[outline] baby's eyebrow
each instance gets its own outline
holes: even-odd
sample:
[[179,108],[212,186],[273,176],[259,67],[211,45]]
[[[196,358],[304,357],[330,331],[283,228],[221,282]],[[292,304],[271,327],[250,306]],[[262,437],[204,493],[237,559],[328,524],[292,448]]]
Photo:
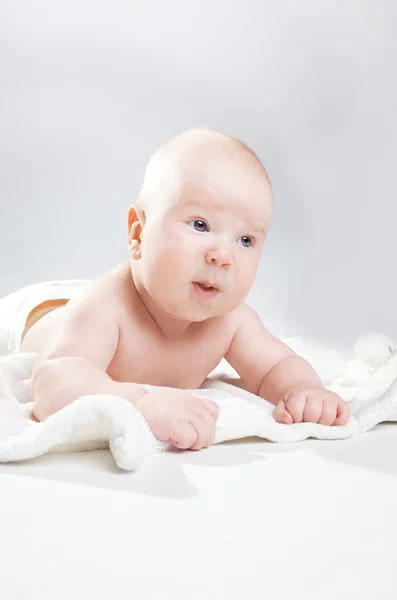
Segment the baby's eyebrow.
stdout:
[[189,198],[183,197],[185,198],[181,198],[179,204],[184,207],[189,206],[195,204],[197,204],[197,202]]
[[[264,222],[255,220],[255,222],[248,219],[244,219],[247,228],[259,234],[265,235],[267,231],[267,227]],[[208,209],[208,205],[204,202],[198,199],[192,198],[188,196],[184,196],[180,199],[180,203],[182,207],[195,206],[199,207],[203,209]],[[215,204],[215,209],[216,207],[216,201]],[[221,208],[224,209],[224,207]]]
[[184,207],[189,206],[198,206],[204,208],[208,208],[208,207],[205,202],[203,202],[197,199],[192,198],[187,196],[183,196],[180,200],[180,204]]
[[248,225],[251,230],[264,235],[266,233],[267,229],[265,225],[259,224],[252,225],[252,223]]

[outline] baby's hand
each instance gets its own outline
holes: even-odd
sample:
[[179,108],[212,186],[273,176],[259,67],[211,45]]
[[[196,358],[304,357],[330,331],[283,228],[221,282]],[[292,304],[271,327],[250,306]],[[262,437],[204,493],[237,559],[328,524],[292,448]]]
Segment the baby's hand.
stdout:
[[313,386],[291,390],[280,400],[275,409],[273,415],[277,422],[287,424],[306,422],[311,422],[326,425],[345,425],[349,419],[350,415],[350,406],[336,394],[326,389]]
[[135,405],[136,409],[140,411],[148,423],[154,436],[161,441],[170,442],[179,449],[186,449],[197,450],[209,446],[213,443],[215,435],[215,425],[219,415],[219,408],[214,402],[208,399],[195,397],[181,390],[162,390],[149,391]]

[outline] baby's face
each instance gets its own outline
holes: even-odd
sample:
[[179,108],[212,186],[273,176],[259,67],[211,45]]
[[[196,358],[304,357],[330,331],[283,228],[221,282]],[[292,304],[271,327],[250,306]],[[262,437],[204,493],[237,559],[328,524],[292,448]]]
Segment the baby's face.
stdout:
[[191,321],[200,321],[211,317],[224,315],[238,307],[244,300],[255,278],[265,237],[272,217],[273,203],[270,184],[257,169],[242,167],[230,168],[230,162],[211,162],[211,168],[204,179],[197,177],[185,182],[179,195],[148,216],[142,237],[141,252],[141,270],[142,280],[153,301],[170,316]]

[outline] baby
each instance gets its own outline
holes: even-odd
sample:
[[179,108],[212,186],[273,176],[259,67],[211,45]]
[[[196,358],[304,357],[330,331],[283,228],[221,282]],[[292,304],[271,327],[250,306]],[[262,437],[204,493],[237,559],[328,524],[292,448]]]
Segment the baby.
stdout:
[[[124,397],[141,412],[156,437],[179,448],[196,450],[212,445],[219,408],[210,400],[196,398],[185,390],[197,389],[223,357],[238,372],[246,389],[274,403],[274,419],[285,424],[307,421],[330,425],[344,425],[349,419],[349,407],[338,395],[326,389],[310,365],[266,330],[256,313],[244,300],[254,281],[273,212],[273,198],[270,180],[258,157],[244,143],[214,130],[194,129],[179,135],[159,148],[149,162],[138,202],[128,210],[129,259],[101,277],[82,286],[81,293],[56,301],[44,302],[29,314],[24,331],[21,351],[38,353],[32,376],[33,408],[36,419],[43,420],[84,394],[108,393]],[[140,384],[166,386],[148,392]]]

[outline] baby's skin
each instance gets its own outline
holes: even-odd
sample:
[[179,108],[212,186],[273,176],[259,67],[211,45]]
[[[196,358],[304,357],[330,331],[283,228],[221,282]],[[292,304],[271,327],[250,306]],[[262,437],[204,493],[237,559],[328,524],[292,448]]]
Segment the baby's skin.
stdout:
[[[195,397],[185,390],[197,389],[224,357],[237,372],[245,388],[275,404],[274,417],[278,422],[288,424],[307,421],[329,425],[344,425],[350,417],[349,406],[336,394],[326,389],[311,366],[267,330],[255,311],[244,301],[254,281],[273,213],[272,186],[263,165],[253,152],[241,142],[220,132],[198,129],[183,133],[160,147],[149,161],[139,199],[128,211],[129,258],[106,274],[90,282],[79,295],[60,306],[45,307],[26,327],[22,344],[23,352],[38,352],[32,377],[34,415],[41,421],[83,395],[107,393],[127,398],[140,411],[159,440],[170,442],[177,448],[197,450],[212,445],[219,411],[217,405],[210,400]],[[163,386],[148,393],[141,384]]]

